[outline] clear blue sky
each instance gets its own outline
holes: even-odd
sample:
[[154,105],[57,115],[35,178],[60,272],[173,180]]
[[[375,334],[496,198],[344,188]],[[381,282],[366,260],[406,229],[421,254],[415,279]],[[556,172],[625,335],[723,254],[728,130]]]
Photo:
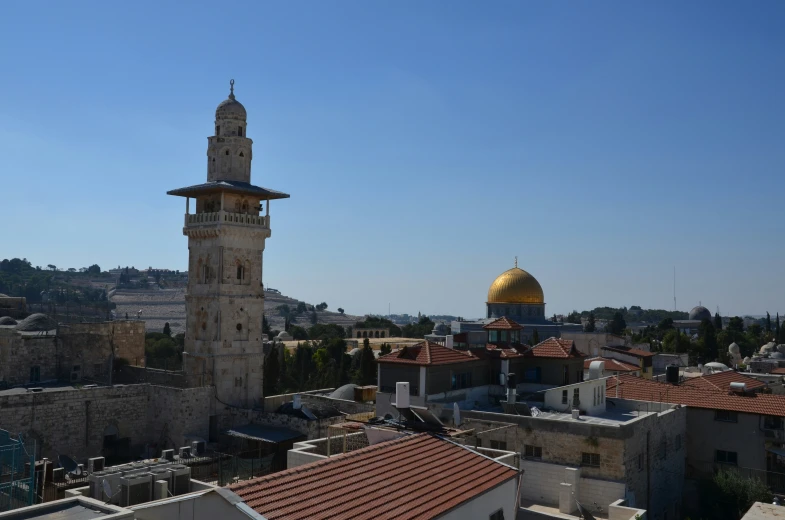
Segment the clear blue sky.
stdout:
[[699,302],[724,314],[785,312],[785,1],[525,2],[505,2],[85,2],[7,2],[0,23],[0,177],[2,189],[0,257],[25,256],[35,264],[65,267],[134,265],[184,269],[188,245],[181,232],[184,201],[164,192],[205,180],[206,137],[212,133],[215,106],[227,96],[230,77],[249,114],[248,134],[254,141],[253,183],[293,194],[271,206],[273,233],[265,252],[265,283],[287,294],[359,313],[416,312],[482,316],[488,285],[519,256],[520,265],[537,277],[545,290],[548,314],[603,305],[672,308],[672,270],[676,266],[679,309],[687,310]]

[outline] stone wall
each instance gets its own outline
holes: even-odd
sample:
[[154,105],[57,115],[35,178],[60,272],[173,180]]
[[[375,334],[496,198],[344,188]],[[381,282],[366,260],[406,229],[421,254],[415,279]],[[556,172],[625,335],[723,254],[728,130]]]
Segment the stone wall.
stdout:
[[147,428],[151,443],[155,444],[156,449],[176,448],[187,445],[187,440],[195,439],[208,440],[209,436],[209,416],[217,414],[215,402],[213,398],[214,387],[187,388],[183,389],[163,386],[150,385],[147,406]]
[[0,380],[8,386],[22,385],[30,382],[33,372],[32,368],[37,367],[38,381],[45,381],[57,379],[57,361],[55,335],[46,333],[17,333],[16,331],[0,329]]
[[41,455],[55,460],[58,454],[66,454],[81,459],[102,454],[105,430],[117,428],[119,438],[130,438],[132,444],[142,444],[148,439],[146,413],[148,402],[148,385],[134,385],[85,389],[54,390],[38,393],[29,392],[20,394],[0,395],[0,428],[13,432],[24,434],[37,441]]

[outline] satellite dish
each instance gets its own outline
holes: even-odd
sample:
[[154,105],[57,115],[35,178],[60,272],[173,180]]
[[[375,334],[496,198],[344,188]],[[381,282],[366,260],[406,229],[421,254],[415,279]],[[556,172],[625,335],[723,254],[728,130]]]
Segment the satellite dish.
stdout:
[[108,480],[104,479],[103,478],[102,483],[103,491],[107,498],[111,500],[112,494],[112,490],[111,485]]
[[541,413],[541,412],[537,407],[533,406],[531,407],[530,408],[530,412],[532,417],[538,417]]
[[58,455],[58,460],[61,466],[65,471],[67,475],[65,476],[81,476],[81,470],[75,460],[65,455]]
[[576,503],[580,514],[582,519],[585,520],[596,520],[594,516],[576,500]]
[[461,422],[460,410],[459,406],[457,402],[454,402],[453,405],[454,418],[454,422],[455,426],[460,426]]

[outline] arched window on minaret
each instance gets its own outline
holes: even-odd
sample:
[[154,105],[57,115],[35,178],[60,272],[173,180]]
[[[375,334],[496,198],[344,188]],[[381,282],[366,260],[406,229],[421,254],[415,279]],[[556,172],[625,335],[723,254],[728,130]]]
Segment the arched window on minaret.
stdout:
[[248,213],[248,204],[247,200],[243,200],[241,207],[241,213]]

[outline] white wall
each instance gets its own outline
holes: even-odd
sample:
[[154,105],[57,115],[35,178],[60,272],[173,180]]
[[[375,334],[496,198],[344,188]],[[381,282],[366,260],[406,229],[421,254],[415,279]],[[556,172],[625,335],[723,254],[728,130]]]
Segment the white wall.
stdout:
[[[604,412],[606,408],[605,401],[605,393],[606,383],[604,378],[553,388],[545,391],[545,407],[556,410],[564,411],[568,413],[571,409],[577,408],[589,415],[595,415]],[[579,389],[579,403],[577,407],[573,403],[575,389]],[[567,405],[563,404],[562,396],[565,389],[567,392]]]
[[440,520],[484,520],[499,509],[503,509],[505,519],[515,519],[517,512],[517,478],[513,478],[487,492],[482,494],[439,517]]
[[[523,459],[519,464],[523,472],[523,477],[521,487],[521,498],[528,501],[543,505],[558,507],[559,501],[560,484],[566,482],[565,473],[567,466]],[[624,498],[626,488],[625,483],[581,477],[579,487],[578,499],[582,504],[591,505],[595,502],[603,508],[603,512],[607,515],[610,504]]]
[[145,504],[129,508],[134,511],[136,520],[213,520],[217,519],[226,520],[248,520],[248,516],[215,492],[193,496],[182,496]]

